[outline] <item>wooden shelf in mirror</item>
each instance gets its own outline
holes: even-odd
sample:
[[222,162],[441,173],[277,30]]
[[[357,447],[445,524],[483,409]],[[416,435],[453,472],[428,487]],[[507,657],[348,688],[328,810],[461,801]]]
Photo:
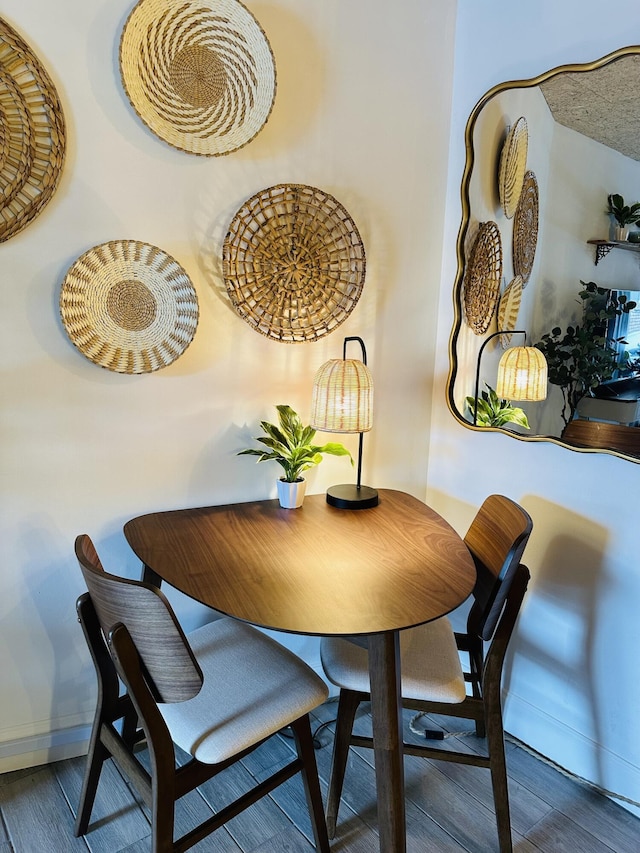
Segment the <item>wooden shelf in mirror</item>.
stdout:
[[636,243],[625,241],[614,241],[599,239],[587,240],[587,244],[596,246],[595,257],[595,265],[610,252],[614,248],[640,253],[640,243]]

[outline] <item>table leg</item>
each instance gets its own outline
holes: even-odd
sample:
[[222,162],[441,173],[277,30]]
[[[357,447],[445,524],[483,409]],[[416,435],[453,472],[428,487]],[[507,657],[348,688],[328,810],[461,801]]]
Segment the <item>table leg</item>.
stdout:
[[400,684],[400,658],[398,631],[369,635],[369,662],[377,799],[380,852],[385,853],[406,853],[406,836],[402,734],[402,714]]
[[154,586],[160,588],[162,583],[162,578],[152,569],[148,565],[144,564],[142,572],[141,580]]

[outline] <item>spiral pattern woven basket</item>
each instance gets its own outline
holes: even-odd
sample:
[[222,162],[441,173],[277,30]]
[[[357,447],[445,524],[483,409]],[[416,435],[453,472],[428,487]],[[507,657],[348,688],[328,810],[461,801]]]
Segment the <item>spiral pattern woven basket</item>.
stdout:
[[120,43],[120,67],[123,86],[135,111],[152,132],[174,147],[196,155],[212,156],[223,155],[240,148],[252,140],[268,120],[275,99],[276,83],[275,61],[266,35],[252,14],[237,0],[140,0],[131,12],[124,26]]
[[310,186],[298,184],[280,184],[262,190],[243,204],[232,220],[223,244],[223,272],[226,289],[236,312],[258,332],[279,342],[292,343],[316,340],[331,332],[346,320],[360,298],[364,284],[366,265],[365,250],[356,226],[345,208],[329,193]]
[[510,219],[514,216],[521,194],[526,165],[528,150],[528,127],[525,117],[520,117],[511,128],[504,143],[501,153],[499,168],[499,195],[501,204],[506,217]]
[[484,334],[488,328],[496,308],[502,274],[502,244],[499,229],[494,221],[480,223],[479,229],[472,246],[464,280],[464,305],[466,321],[476,334]]
[[528,282],[534,262],[537,243],[539,208],[539,201],[537,180],[533,171],[529,171],[524,175],[522,190],[514,218],[513,233],[513,256],[514,272],[522,278],[523,288]]
[[152,245],[131,240],[117,240],[96,246],[79,257],[68,270],[61,289],[60,308],[63,323],[72,342],[93,363],[115,372],[131,374],[149,373],[164,367],[176,360],[188,347],[195,333],[199,315],[197,297],[188,275],[174,258]]
[[66,138],[63,111],[55,88],[49,76],[29,47],[5,21],[0,18],[0,242],[8,240],[29,224],[42,210],[52,197],[58,185],[64,161]]

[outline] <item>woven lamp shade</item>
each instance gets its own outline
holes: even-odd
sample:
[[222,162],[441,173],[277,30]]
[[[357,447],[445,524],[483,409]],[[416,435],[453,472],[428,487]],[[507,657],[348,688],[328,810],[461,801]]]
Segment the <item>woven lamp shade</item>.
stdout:
[[521,401],[537,401],[544,400],[547,395],[547,375],[548,371],[546,359],[540,350],[534,347],[511,347],[503,354],[499,362],[496,389],[497,395],[503,399]]
[[314,379],[311,409],[311,425],[316,429],[328,432],[351,433],[362,433],[372,429],[373,396],[373,378],[368,368],[362,361],[354,359],[333,359],[324,363],[318,370]]

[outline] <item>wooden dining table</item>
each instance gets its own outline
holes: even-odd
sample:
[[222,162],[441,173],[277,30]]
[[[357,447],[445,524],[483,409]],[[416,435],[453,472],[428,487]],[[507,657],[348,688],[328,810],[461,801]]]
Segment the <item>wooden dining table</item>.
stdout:
[[405,853],[406,845],[400,677],[399,631],[443,616],[461,604],[470,595],[476,578],[473,560],[461,537],[441,516],[423,502],[404,492],[382,489],[378,506],[363,510],[338,509],[326,503],[325,495],[307,495],[300,509],[282,509],[276,499],[156,512],[134,518],[123,526],[127,541],[143,564],[143,579],[158,585],[164,581],[194,599],[226,615],[276,631],[304,634],[365,637],[368,643],[380,852]]

